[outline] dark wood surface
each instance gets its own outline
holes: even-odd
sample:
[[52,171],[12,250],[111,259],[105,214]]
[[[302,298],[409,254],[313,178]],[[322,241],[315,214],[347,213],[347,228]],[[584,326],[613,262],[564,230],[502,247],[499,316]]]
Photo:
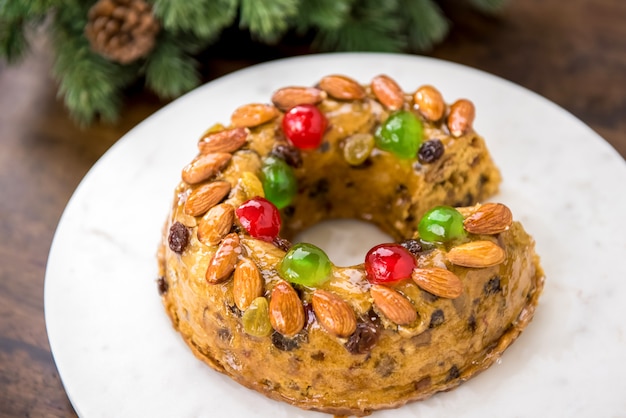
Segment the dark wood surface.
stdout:
[[[44,38],[36,42],[30,55],[20,64],[12,66],[0,63],[0,417],[71,417],[75,414],[67,398],[51,355],[45,328],[43,296],[45,267],[52,237],[65,205],[84,174],[109,147],[135,125],[164,105],[152,95],[138,90],[129,93],[121,119],[116,126],[98,124],[82,130],[73,124],[56,95],[56,85],[50,75],[51,56]],[[624,157],[626,152],[626,2],[618,0],[512,0],[501,17],[487,17],[453,6],[461,2],[450,1],[443,3],[454,26],[448,38],[427,55],[475,67],[510,80],[546,97],[577,116],[603,137]],[[245,44],[238,48],[216,47],[208,56],[205,68],[207,80],[258,62],[302,52],[302,48],[287,47],[259,48],[252,52]]]

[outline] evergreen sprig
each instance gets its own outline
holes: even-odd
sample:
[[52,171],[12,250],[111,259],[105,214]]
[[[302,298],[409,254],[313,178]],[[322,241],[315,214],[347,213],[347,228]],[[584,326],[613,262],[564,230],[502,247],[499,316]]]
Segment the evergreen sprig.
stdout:
[[[151,0],[153,11],[162,28],[154,48],[146,57],[126,66],[113,62],[94,52],[84,34],[88,11],[97,0],[0,0],[0,57],[13,64],[28,51],[30,31],[40,27],[51,31],[55,52],[53,71],[59,83],[59,92],[74,119],[81,124],[88,124],[98,117],[113,122],[119,114],[125,89],[131,84],[143,80],[146,87],[162,98],[175,98],[200,84],[198,56],[223,35],[225,29],[233,27],[249,32],[251,37],[260,42],[276,43],[290,30],[299,35],[313,35],[313,49],[328,51],[355,51],[418,52],[426,50],[443,40],[451,25],[436,0],[189,0],[182,1]],[[507,0],[465,0],[474,8],[485,13],[498,13],[503,7]]]

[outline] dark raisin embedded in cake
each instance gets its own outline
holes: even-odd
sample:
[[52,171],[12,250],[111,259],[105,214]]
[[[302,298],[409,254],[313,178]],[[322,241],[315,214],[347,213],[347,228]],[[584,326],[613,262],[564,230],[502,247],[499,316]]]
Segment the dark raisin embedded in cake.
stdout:
[[425,164],[432,163],[438,160],[444,153],[444,146],[442,142],[438,139],[434,139],[423,142],[419,149],[418,154],[418,159],[420,163]]
[[179,222],[175,222],[170,228],[169,233],[168,243],[171,250],[179,254],[183,252],[187,246],[189,241],[189,231],[186,226]]

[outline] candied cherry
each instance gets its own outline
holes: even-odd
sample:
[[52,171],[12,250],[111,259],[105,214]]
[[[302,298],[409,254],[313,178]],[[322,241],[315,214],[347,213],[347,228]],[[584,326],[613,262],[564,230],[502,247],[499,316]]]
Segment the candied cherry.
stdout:
[[271,242],[278,236],[281,225],[281,220],[279,212],[276,206],[266,199],[261,197],[255,197],[245,202],[236,209],[236,213],[240,223],[243,227],[252,237]]
[[448,242],[456,239],[463,238],[467,235],[463,227],[463,223],[464,219],[462,214],[454,208],[449,206],[437,206],[429,211],[423,216],[418,225],[418,231],[421,239],[428,242]]
[[282,127],[285,134],[291,143],[298,148],[303,149],[315,149],[320,145],[328,123],[326,117],[316,106],[307,104],[293,106],[284,116],[282,123]]
[[324,251],[312,244],[306,243],[298,243],[291,248],[284,257],[278,268],[279,275],[288,282],[295,283],[307,286],[316,286],[321,284],[328,280],[331,272],[332,265],[328,257]]
[[365,258],[365,267],[368,279],[371,283],[378,284],[382,284],[394,282],[405,279],[410,278],[413,271],[417,266],[416,258],[405,248],[401,244],[393,244],[381,244],[374,247],[368,252]]
[[393,113],[380,125],[375,134],[376,145],[379,149],[393,153],[399,158],[404,159],[415,158],[417,152],[423,140],[423,127],[421,122],[412,112],[404,110],[400,110]]
[[270,156],[263,161],[262,170],[262,183],[265,197],[279,209],[283,208],[290,204],[297,192],[297,180],[293,168],[287,164],[284,160],[276,157]]

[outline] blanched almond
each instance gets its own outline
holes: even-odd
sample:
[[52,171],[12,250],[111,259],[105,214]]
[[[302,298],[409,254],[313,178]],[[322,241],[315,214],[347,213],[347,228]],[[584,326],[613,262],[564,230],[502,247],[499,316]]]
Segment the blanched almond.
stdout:
[[317,289],[312,297],[312,303],[314,312],[320,324],[331,334],[340,337],[349,337],[356,329],[356,318],[353,310],[346,301],[334,294],[324,290]]
[[303,329],[305,322],[304,308],[296,291],[292,288],[290,284],[285,281],[279,281],[272,290],[270,301],[270,322],[273,328],[278,332],[286,336],[293,336]]
[[399,325],[408,325],[415,321],[418,317],[416,311],[411,302],[398,292],[388,287],[381,285],[373,285],[370,290],[374,303],[383,314],[391,321]]
[[216,245],[220,242],[225,235],[229,233],[233,225],[235,211],[232,205],[226,203],[222,203],[211,208],[201,219],[198,223],[197,234],[198,240],[204,244],[209,246]]
[[205,154],[222,152],[227,153],[231,153],[237,150],[243,146],[247,139],[249,131],[245,128],[240,127],[223,130],[207,132],[198,142],[198,146],[200,153]]
[[445,103],[442,95],[436,88],[430,85],[423,85],[414,94],[414,104],[416,109],[429,121],[437,121],[441,119],[445,111]]
[[279,110],[286,111],[294,106],[304,104],[316,105],[326,98],[326,92],[314,87],[284,87],[275,92],[272,97],[272,102]]
[[452,248],[446,255],[447,259],[453,264],[466,267],[479,268],[484,268],[500,264],[505,260],[506,254],[504,250],[492,241],[482,240],[477,241],[471,241]]
[[183,209],[186,214],[193,216],[199,216],[204,214],[211,208],[220,202],[229,192],[231,188],[230,183],[223,181],[215,181],[215,182],[204,184],[192,190],[185,203]]
[[436,296],[447,298],[455,298],[461,295],[463,289],[463,285],[460,279],[452,272],[446,269],[437,267],[430,268],[415,268],[412,274],[412,278],[417,285],[424,290]]
[[357,82],[351,78],[341,75],[330,75],[321,79],[319,83],[319,87],[326,92],[333,98],[341,100],[359,100],[365,98],[366,94],[365,89]]
[[208,266],[205,277],[208,283],[213,284],[217,284],[222,283],[228,279],[235,268],[239,254],[241,253],[240,240],[236,233],[230,233],[222,241]]
[[182,172],[182,180],[189,184],[196,184],[208,179],[218,173],[230,160],[232,156],[230,153],[216,152],[217,153],[201,154],[185,167]]
[[475,108],[473,103],[466,99],[459,99],[450,106],[450,111],[447,120],[447,125],[450,132],[454,137],[458,137],[472,130],[473,123],[475,118]]
[[274,105],[257,103],[253,103],[241,106],[234,111],[231,116],[231,122],[233,126],[242,127],[249,127],[247,128],[255,127],[270,121],[279,116],[279,112]]
[[371,87],[372,91],[376,97],[384,106],[390,110],[399,110],[404,104],[404,94],[401,88],[393,79],[386,75],[379,75],[374,78],[371,83]]
[[244,311],[249,307],[252,301],[263,294],[264,282],[259,270],[255,263],[248,258],[243,257],[238,263],[235,268],[233,279],[233,295],[236,306],[241,310]]
[[465,218],[464,223],[464,227],[468,232],[476,234],[489,234],[487,235],[497,234],[503,232],[509,228],[513,221],[512,213],[508,207],[500,203],[485,203],[487,204],[480,205],[472,214]]

